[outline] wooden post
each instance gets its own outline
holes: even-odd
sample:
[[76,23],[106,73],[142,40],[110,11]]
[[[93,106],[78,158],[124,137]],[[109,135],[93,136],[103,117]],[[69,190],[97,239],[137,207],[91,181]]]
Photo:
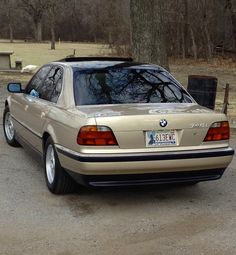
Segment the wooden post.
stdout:
[[224,97],[224,102],[222,112],[226,114],[227,116],[227,112],[229,101],[229,84],[226,84],[225,92]]

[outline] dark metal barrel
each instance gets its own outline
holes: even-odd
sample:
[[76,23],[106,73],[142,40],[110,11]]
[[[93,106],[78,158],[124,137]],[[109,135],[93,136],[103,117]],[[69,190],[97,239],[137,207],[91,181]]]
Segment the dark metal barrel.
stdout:
[[190,75],[188,78],[188,91],[196,101],[199,104],[208,108],[213,109],[215,108],[215,103],[217,88],[217,78],[212,76],[204,76],[194,75]]

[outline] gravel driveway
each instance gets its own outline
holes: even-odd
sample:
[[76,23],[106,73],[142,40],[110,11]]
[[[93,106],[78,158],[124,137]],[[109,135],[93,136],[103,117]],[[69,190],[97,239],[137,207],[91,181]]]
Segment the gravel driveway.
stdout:
[[[146,254],[178,254],[182,255],[187,254],[197,255],[202,254],[236,255],[236,158],[232,163],[221,180],[213,182],[203,183],[191,187],[171,186],[141,189],[117,189],[93,190],[83,189],[72,195],[56,196],[49,193],[45,185],[43,173],[40,163],[35,161],[22,148],[17,149],[7,146],[3,137],[2,124],[0,124],[0,254],[6,255],[33,254],[45,255],[100,254]],[[6,93],[0,85],[0,111],[2,116],[4,98]],[[232,139],[232,146],[236,148],[236,139]]]

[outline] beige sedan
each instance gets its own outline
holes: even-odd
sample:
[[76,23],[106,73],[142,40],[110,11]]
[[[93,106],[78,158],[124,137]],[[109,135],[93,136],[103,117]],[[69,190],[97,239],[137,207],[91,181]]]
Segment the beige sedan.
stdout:
[[192,184],[201,181],[215,180],[220,178],[231,161],[234,153],[233,149],[229,147],[230,130],[227,118],[224,114],[214,112],[198,105],[183,87],[164,69],[156,65],[135,63],[127,59],[115,58],[69,58],[45,65],[31,79],[24,90],[19,83],[12,83],[8,85],[8,89],[11,94],[6,100],[3,121],[4,132],[7,143],[12,146],[26,146],[43,159],[46,183],[50,191],[56,194],[70,192],[75,188],[75,181],[81,184],[97,187],[104,186],[149,185],[167,183],[188,183]]

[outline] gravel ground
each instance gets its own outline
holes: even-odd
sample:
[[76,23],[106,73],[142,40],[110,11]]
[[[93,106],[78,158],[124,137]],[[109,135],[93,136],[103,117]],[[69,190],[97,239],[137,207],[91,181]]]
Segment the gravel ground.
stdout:
[[[196,255],[203,254],[236,255],[236,157],[221,180],[213,182],[203,183],[191,187],[181,186],[168,186],[155,188],[90,190],[86,189],[80,190],[76,194],[63,196],[56,196],[49,193],[45,185],[41,163],[35,161],[21,148],[12,148],[6,145],[3,137],[2,127],[0,123],[0,254],[7,255],[31,254],[58,255],[87,254],[165,254]],[[2,114],[5,92],[0,85],[0,116]],[[236,139],[232,138],[232,146],[236,148]]]

